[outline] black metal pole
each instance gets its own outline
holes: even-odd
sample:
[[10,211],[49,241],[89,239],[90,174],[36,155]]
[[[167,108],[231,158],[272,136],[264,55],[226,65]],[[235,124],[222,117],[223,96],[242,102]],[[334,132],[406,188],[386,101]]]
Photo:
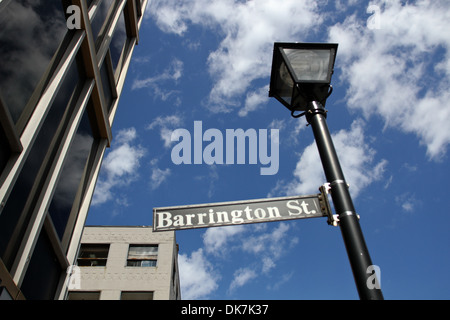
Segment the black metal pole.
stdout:
[[369,286],[368,281],[372,274],[369,267],[372,263],[359,223],[358,219],[339,160],[330,135],[326,120],[326,110],[319,102],[313,101],[309,105],[306,115],[307,121],[312,127],[314,135],[327,181],[330,183],[332,200],[339,219],[339,223],[355,281],[359,295],[361,300],[382,300],[383,296],[381,290],[376,286]]

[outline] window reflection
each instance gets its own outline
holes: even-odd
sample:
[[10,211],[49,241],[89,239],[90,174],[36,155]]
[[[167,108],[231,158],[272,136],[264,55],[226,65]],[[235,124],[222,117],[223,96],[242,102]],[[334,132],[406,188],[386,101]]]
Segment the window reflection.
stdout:
[[158,244],[152,245],[133,245],[132,243],[129,247],[127,262],[127,266],[138,267],[156,267],[157,263],[158,251]]
[[87,0],[87,5],[89,9],[91,5],[93,1],[93,0]]
[[40,189],[48,172],[49,166],[44,160],[52,161],[54,157],[54,148],[51,146],[57,147],[61,140],[56,135],[66,110],[75,104],[80,92],[83,81],[80,81],[80,77],[77,63],[73,62],[67,74],[45,120],[43,125],[35,141],[26,161],[3,210],[0,215],[0,255],[9,269],[12,264],[12,258],[17,250],[25,231],[31,215],[36,195]]
[[4,102],[9,110],[16,124],[33,92],[37,86],[47,67],[67,31],[63,8],[61,0],[36,1],[32,0],[16,0],[10,2],[0,13],[0,93]]
[[108,13],[110,9],[113,2],[113,0],[105,0],[101,1],[96,10],[96,12],[91,22],[92,30],[94,38],[94,41],[97,41],[99,37],[101,38],[100,32],[105,23],[108,16]]
[[110,47],[110,51],[112,63],[113,71],[115,71],[119,62],[122,52],[127,40],[127,34],[124,15],[124,12],[122,11],[115,31],[111,41]]
[[106,107],[108,111],[109,112],[112,106],[112,102],[114,98],[112,89],[111,82],[110,74],[108,68],[108,63],[106,57],[100,70],[103,89],[103,91],[105,98]]
[[21,290],[27,300],[53,300],[60,278],[61,272],[63,271],[53,250],[52,249],[53,247],[44,227],[40,234],[24,279],[21,288]]
[[6,165],[8,160],[11,155],[11,150],[6,135],[2,126],[0,124],[0,175]]
[[137,13],[137,17],[141,17],[142,15],[142,0],[135,0],[135,2]]
[[62,239],[74,202],[86,165],[94,140],[87,109],[84,114],[67,156],[67,158],[63,168],[51,203],[49,208],[49,212],[58,235]]

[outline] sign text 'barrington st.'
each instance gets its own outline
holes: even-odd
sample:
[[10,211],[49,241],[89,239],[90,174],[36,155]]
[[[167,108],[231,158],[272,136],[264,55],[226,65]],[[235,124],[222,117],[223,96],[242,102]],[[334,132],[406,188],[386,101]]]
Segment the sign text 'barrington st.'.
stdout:
[[320,217],[328,216],[328,199],[322,194],[308,196],[302,196],[275,198],[205,204],[158,208],[153,208],[153,231],[161,231],[211,227],[218,226],[233,225],[274,221]]

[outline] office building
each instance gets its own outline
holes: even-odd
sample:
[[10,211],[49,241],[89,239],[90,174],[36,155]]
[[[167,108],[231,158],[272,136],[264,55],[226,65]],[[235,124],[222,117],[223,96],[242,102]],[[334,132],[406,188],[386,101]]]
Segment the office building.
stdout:
[[174,231],[152,233],[152,227],[89,226],[84,229],[76,266],[72,268],[68,284],[69,291],[67,296],[67,300],[179,300],[181,297],[177,256],[178,258],[178,247],[176,243]]
[[0,299],[60,299],[65,296],[65,272],[75,261],[84,224],[105,150],[112,143],[111,129],[133,51],[139,39],[138,34],[148,0],[2,0],[0,5]]

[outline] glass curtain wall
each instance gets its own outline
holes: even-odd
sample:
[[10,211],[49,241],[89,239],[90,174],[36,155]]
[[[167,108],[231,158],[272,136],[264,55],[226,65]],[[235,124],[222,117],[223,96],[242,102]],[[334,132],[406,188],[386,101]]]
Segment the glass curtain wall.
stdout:
[[[78,246],[80,234],[86,215],[104,149],[110,142],[110,114],[116,107],[121,88],[118,84],[126,72],[125,67],[138,40],[137,33],[147,1],[125,0],[48,0],[44,1],[26,0],[2,0],[0,4],[0,265],[0,283],[4,278],[13,281],[21,293],[11,298],[40,299],[54,299],[61,296],[64,285],[61,280],[68,267],[74,263],[74,246]],[[71,5],[79,6],[82,17],[91,24],[92,36],[87,35],[84,26],[80,29],[67,28],[67,8]]]

